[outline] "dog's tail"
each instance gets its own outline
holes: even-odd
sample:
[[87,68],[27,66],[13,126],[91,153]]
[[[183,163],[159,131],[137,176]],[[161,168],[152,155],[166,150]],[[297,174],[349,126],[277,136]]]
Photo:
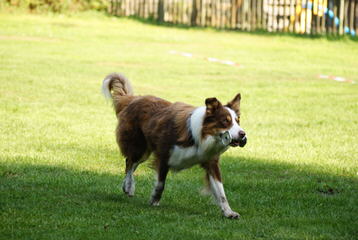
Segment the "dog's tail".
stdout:
[[124,75],[116,73],[112,73],[105,77],[103,81],[102,87],[102,91],[104,95],[107,99],[111,99],[113,100],[113,104],[117,114],[133,99],[133,92],[132,87],[130,82]]

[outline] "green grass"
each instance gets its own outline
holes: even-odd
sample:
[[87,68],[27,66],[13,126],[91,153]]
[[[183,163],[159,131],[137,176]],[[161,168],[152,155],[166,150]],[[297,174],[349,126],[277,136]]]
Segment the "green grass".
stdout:
[[[207,29],[186,29],[151,25],[132,20],[87,13],[69,16],[63,15],[42,15],[10,14],[2,12],[0,19],[0,239],[7,239],[356,239],[358,235],[358,144],[358,85],[317,78],[319,74],[342,76],[358,82],[358,44],[350,40],[331,41],[323,38],[314,39],[277,35],[270,36],[245,33],[223,32]],[[248,144],[242,149],[232,149],[223,155],[221,163],[225,187],[231,207],[243,216],[239,221],[224,219],[211,199],[197,194],[202,185],[202,171],[198,167],[176,174],[170,173],[160,207],[149,207],[148,203],[153,183],[153,173],[146,163],[136,171],[137,186],[136,197],[130,198],[124,196],[119,187],[123,177],[124,162],[116,146],[114,134],[116,119],[110,104],[106,103],[100,93],[101,82],[105,75],[113,71],[124,72],[132,81],[136,94],[153,94],[172,101],[183,101],[196,105],[203,105],[206,97],[216,97],[224,102],[228,101],[239,91],[242,95],[242,125],[248,134]],[[239,68],[204,61],[204,56],[236,61],[245,67]],[[190,52],[199,57],[191,59],[167,53],[171,50]]]

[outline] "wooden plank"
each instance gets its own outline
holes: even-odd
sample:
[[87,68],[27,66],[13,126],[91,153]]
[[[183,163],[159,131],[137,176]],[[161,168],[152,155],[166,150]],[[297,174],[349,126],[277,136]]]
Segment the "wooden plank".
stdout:
[[295,0],[295,6],[294,10],[295,8],[294,13],[295,17],[294,24],[294,32],[297,33],[299,32],[299,11],[300,7],[299,5],[301,4],[301,0]]
[[158,18],[157,18],[159,22],[164,22],[164,0],[159,0],[158,3],[158,11],[157,9],[158,14]]
[[258,0],[257,3],[257,7],[255,12],[257,13],[255,13],[256,17],[256,29],[262,29],[262,14],[261,16],[262,10],[262,0]]
[[174,7],[173,5],[174,9],[174,13],[173,15],[174,19],[173,20],[174,24],[178,24],[179,22],[179,7],[178,0],[174,0]]
[[131,5],[129,1],[128,3],[128,0],[126,0],[125,9],[125,16],[129,16],[130,14],[131,9]]
[[245,30],[246,24],[245,18],[245,14],[246,0],[242,0],[241,11],[241,30]]
[[217,0],[218,2],[217,8],[218,12],[217,11],[218,15],[218,28],[222,28],[223,24],[223,13],[222,0]]
[[173,5],[174,12],[173,13],[173,23],[175,24],[179,23],[178,22],[179,9],[178,0],[174,0]]
[[207,25],[211,27],[213,27],[212,23],[213,15],[213,7],[214,3],[213,0],[209,0],[208,2],[207,17]]
[[279,2],[279,6],[277,7],[279,7],[278,11],[279,11],[278,15],[279,21],[279,31],[282,32],[284,31],[285,25],[285,2],[284,0],[280,0]]
[[139,14],[141,18],[145,18],[145,7],[146,3],[144,3],[148,0],[142,0],[139,2],[140,6],[140,13]]
[[350,1],[349,16],[350,14],[349,19],[349,26],[350,30],[353,29],[354,29],[354,15],[355,5],[355,1]]
[[309,33],[308,32],[308,26],[307,28],[308,24],[308,13],[307,8],[308,0],[303,0],[303,3],[302,10],[304,13],[302,20],[304,22],[300,23],[303,24],[301,30],[303,34]]
[[173,23],[174,23],[175,15],[175,0],[171,0],[170,5],[170,22]]
[[218,28],[222,28],[223,23],[223,19],[222,4],[222,0],[217,0],[218,4],[217,8],[218,10]]
[[204,7],[205,9],[205,4],[206,0],[201,0],[201,9],[200,7],[201,19],[200,24],[201,26],[205,26],[205,16],[206,18],[205,13]]
[[245,30],[249,30],[250,28],[250,12],[249,14],[251,7],[251,3],[250,1],[252,0],[246,0],[245,3]]
[[130,14],[130,16],[131,16],[135,15],[137,8],[137,0],[134,0],[132,6],[132,10]]
[[344,10],[344,14],[345,18],[344,16],[343,29],[343,34],[345,34],[345,28],[348,27],[349,29],[349,11],[347,10],[349,10],[348,6],[349,8],[349,3],[350,1],[346,2],[345,1]]
[[321,18],[318,14],[319,2],[318,0],[314,0],[314,7],[313,5],[314,9],[315,25],[315,34],[320,34],[320,30]]
[[231,3],[231,22],[230,27],[233,29],[237,28],[236,27],[236,23],[237,11],[237,2],[236,0],[232,0]]
[[250,22],[250,30],[255,30],[256,28],[256,12],[257,4],[257,0],[251,0],[251,6],[249,12],[251,21]]
[[235,22],[236,26],[236,29],[240,29],[241,27],[241,8],[242,0],[237,0],[236,3],[236,24]]
[[339,13],[339,21],[340,19],[339,28],[339,35],[343,35],[344,34],[343,30],[344,32],[343,24],[344,26],[344,4],[345,4],[344,0],[340,0]]
[[231,28],[232,24],[231,26],[232,13],[231,8],[232,10],[231,5],[231,0],[227,0],[226,3],[226,19],[227,17],[226,22],[226,28],[227,28],[231,29],[232,27]]
[[136,16],[138,13],[138,1],[140,0],[134,0],[134,6],[133,10],[131,14],[132,16]]
[[335,23],[335,18],[337,17],[338,11],[338,7],[335,3],[334,5],[334,9],[333,7],[334,15],[334,16],[332,20],[333,24],[332,23],[333,27],[333,34],[336,35],[338,34],[337,27]]
[[312,0],[307,0],[306,9],[306,34],[311,34],[312,32],[312,21],[313,23],[312,18]]
[[262,21],[261,26],[262,24],[262,29],[267,30],[268,30],[267,27],[267,14],[268,0],[263,0],[262,8],[261,13],[262,17]]
[[354,4],[355,8],[355,15],[354,19],[355,25],[355,32],[357,37],[358,31],[358,0],[356,0]]
[[271,14],[272,21],[271,19],[272,23],[272,32],[276,32],[277,28],[277,9],[276,0],[272,0],[272,16]]
[[154,4],[155,6],[154,0],[150,0],[148,5],[147,12],[148,10],[147,14],[148,12],[148,18],[151,18],[152,20],[153,16],[153,10]]
[[215,0],[210,0],[209,4],[210,6],[210,20],[208,21],[208,25],[212,26],[210,27],[215,27],[216,15],[215,17],[216,11],[215,13],[216,9]]
[[185,7],[186,7],[185,5],[186,1],[184,0],[182,0],[178,3],[180,3],[179,8],[179,21],[181,24],[185,24]]
[[169,17],[170,15],[169,22],[174,23],[174,19],[175,9],[174,5],[175,7],[174,1],[176,0],[170,0],[170,4],[169,6],[170,12]]
[[290,32],[294,32],[294,28],[295,14],[295,2],[294,0],[290,0],[290,15],[289,22],[290,20],[289,25],[289,30]]
[[118,1],[114,0],[111,0],[111,2],[110,13],[114,15],[118,15],[117,14]]
[[282,27],[282,31],[285,32],[287,31],[287,27],[286,29],[287,23],[286,25],[287,19],[287,13],[286,4],[286,0],[283,0],[282,3],[283,11],[282,9],[283,19],[282,23],[283,23]]
[[323,9],[323,13],[321,21],[322,21],[321,28],[321,32],[322,34],[326,34],[326,14],[324,12],[327,7],[327,0],[322,0]]
[[222,0],[222,7],[223,21],[222,28],[226,28],[227,24],[227,17],[226,4],[226,0]]
[[198,25],[197,24],[196,20],[197,20],[198,11],[197,6],[197,0],[192,0],[192,5],[191,20],[191,24],[189,25],[194,26]]

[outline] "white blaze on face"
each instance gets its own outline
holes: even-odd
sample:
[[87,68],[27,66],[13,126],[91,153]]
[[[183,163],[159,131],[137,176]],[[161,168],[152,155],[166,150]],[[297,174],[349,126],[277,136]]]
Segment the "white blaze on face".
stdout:
[[239,133],[240,131],[244,131],[239,125],[236,120],[237,116],[238,117],[236,113],[231,109],[227,107],[225,107],[229,112],[231,116],[233,125],[232,125],[230,129],[228,130],[231,135],[232,138],[234,139],[238,139],[239,137]]

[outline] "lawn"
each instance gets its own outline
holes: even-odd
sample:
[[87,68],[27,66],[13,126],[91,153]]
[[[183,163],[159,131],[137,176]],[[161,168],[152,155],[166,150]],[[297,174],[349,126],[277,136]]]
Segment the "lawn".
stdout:
[[[339,76],[358,82],[358,43],[349,39],[333,40],[292,36],[218,31],[211,29],[196,29],[159,26],[131,19],[118,18],[92,13],[65,15],[36,15],[1,12],[0,20],[0,239],[336,239],[358,239],[358,84],[318,78],[319,74]],[[225,220],[211,198],[198,194],[203,182],[203,171],[197,167],[178,173],[170,173],[160,207],[150,207],[148,203],[154,180],[153,173],[147,164],[141,165],[136,173],[137,184],[136,195],[130,199],[121,192],[120,185],[124,176],[124,161],[119,153],[114,134],[116,119],[110,103],[106,102],[100,92],[101,82],[105,75],[113,71],[124,72],[132,81],[135,93],[140,95],[151,94],[173,101],[183,101],[198,106],[203,105],[206,97],[216,97],[223,102],[229,102],[238,91],[242,96],[241,122],[248,135],[248,144],[243,148],[231,149],[222,156],[221,163],[226,192],[232,208],[241,214],[241,220]],[[239,63],[240,67],[206,61],[207,56]],[[193,58],[168,53],[171,51],[193,53]]]

